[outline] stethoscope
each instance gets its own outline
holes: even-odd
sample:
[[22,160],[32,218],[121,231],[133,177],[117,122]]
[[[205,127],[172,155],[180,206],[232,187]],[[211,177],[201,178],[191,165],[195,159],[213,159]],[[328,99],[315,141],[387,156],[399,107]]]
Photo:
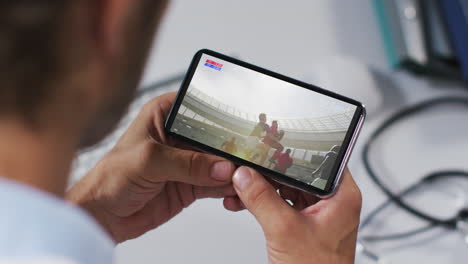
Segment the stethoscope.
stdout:
[[440,180],[451,178],[457,178],[468,179],[468,172],[457,170],[449,170],[434,172],[422,178],[421,180],[398,193],[392,192],[380,179],[370,163],[370,150],[376,140],[385,132],[397,123],[431,108],[444,105],[451,105],[455,104],[468,106],[468,98],[452,97],[444,97],[426,101],[403,109],[395,113],[385,121],[371,134],[370,138],[366,143],[362,155],[363,162],[366,170],[373,181],[384,193],[389,199],[383,203],[369,213],[367,217],[363,220],[360,226],[360,230],[363,230],[379,213],[392,204],[396,205],[410,214],[428,223],[420,228],[402,233],[380,236],[363,236],[358,242],[356,251],[360,252],[374,260],[379,261],[380,257],[376,254],[367,248],[366,243],[378,241],[394,240],[401,239],[428,231],[436,227],[441,227],[452,230],[458,230],[464,234],[466,243],[468,244],[468,208],[462,208],[452,217],[443,219],[435,217],[405,202],[403,198],[410,194],[425,187],[432,186],[442,181]]

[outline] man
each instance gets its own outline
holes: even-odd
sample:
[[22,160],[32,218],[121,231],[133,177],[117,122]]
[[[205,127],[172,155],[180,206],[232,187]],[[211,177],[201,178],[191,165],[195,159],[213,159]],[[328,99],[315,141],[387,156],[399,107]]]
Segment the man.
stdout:
[[291,149],[286,149],[285,153],[283,153],[275,152],[274,156],[272,157],[275,163],[274,170],[284,174],[286,174],[287,169],[291,167],[293,164],[293,160],[290,156]]
[[236,138],[234,137],[232,137],[230,141],[226,141],[222,144],[221,149],[224,151],[233,155],[237,152],[237,147],[236,142],[235,144]]
[[255,126],[249,135],[246,140],[246,148],[247,150],[245,155],[247,159],[252,161],[254,160],[254,156],[252,153],[256,148],[262,138],[269,128],[268,124],[265,122],[267,122],[267,118],[265,113],[260,113],[259,116],[259,121]]
[[[260,156],[260,160],[258,164],[262,165],[263,166],[269,154],[271,148],[277,149],[273,155],[277,155],[282,152],[284,148],[282,144],[280,142],[284,136],[285,133],[283,129],[278,131],[278,123],[275,119],[272,123],[272,125],[267,131],[266,135],[263,137],[262,144],[261,144],[257,146],[259,149],[261,154]],[[275,160],[270,160],[271,163]]]
[[336,146],[331,147],[330,151],[326,153],[324,159],[317,169],[316,168],[312,174],[313,179],[315,179],[310,183],[316,187],[323,189],[328,181],[328,180],[330,176],[340,149],[340,146]]
[[[147,104],[115,146],[85,177],[67,192],[66,187],[73,158],[79,148],[93,145],[111,131],[131,100],[141,76],[152,40],[167,3],[159,0],[17,0],[0,2],[0,206],[2,213],[0,220],[0,263],[50,263],[103,264],[112,263],[112,251],[114,244],[135,238],[165,223],[196,200],[202,198],[224,198],[224,205],[228,210],[237,211],[247,208],[257,219],[265,232],[270,263],[353,263],[361,203],[360,192],[347,171],[340,189],[331,199],[322,200],[283,186],[275,186],[279,192],[255,171],[244,167],[236,169],[232,163],[218,157],[189,150],[166,136],[163,131],[164,120],[175,98],[174,92],[157,98]],[[293,208],[284,199],[293,201]]]

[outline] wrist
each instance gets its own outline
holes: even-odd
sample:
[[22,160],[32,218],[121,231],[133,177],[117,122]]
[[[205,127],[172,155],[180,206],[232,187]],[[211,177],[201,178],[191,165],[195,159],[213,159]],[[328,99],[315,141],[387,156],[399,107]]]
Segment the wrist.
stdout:
[[108,234],[115,242],[115,239],[110,228],[105,220],[106,216],[104,211],[99,208],[99,202],[96,198],[95,191],[96,181],[98,181],[99,174],[94,171],[98,169],[96,167],[78,182],[69,189],[65,195],[65,200],[79,207],[88,213]]

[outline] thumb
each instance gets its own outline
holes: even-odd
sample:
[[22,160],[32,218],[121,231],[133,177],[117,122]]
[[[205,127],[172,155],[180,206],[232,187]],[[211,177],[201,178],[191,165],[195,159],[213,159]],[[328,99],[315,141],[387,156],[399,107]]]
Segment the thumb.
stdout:
[[275,232],[280,227],[291,220],[291,217],[297,217],[297,212],[284,201],[277,193],[271,184],[268,183],[264,177],[252,169],[245,167],[240,167],[235,172],[233,178],[234,187],[240,199],[245,206],[256,218],[262,227],[265,233]]
[[[134,174],[138,177],[142,177],[147,183],[159,183],[171,181],[185,183],[197,186],[221,186],[230,184],[235,167],[233,163],[216,156],[198,152],[180,149],[165,145],[150,139],[138,145],[134,151],[122,151],[125,153],[120,158],[120,162],[114,162],[121,166],[135,168],[138,172]],[[128,161],[136,161],[134,165],[130,166]]]

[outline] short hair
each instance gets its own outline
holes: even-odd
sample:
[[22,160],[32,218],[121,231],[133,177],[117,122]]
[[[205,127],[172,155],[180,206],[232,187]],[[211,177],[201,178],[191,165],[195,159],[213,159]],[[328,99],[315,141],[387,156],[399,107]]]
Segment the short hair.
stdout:
[[291,151],[291,149],[286,149],[285,153],[286,152],[288,155]]
[[[79,1],[65,0],[0,0],[0,115],[13,115],[24,119],[30,123],[38,121],[37,119],[52,102],[65,103],[60,96],[66,93],[67,88],[65,80],[86,66],[86,59],[79,55],[84,52],[82,43],[76,43],[75,38],[81,37],[73,31],[75,9],[79,7]],[[139,16],[129,18],[129,27],[125,31],[129,50],[135,50],[134,58],[126,63],[122,70],[130,70],[134,77],[123,79],[136,86],[133,79],[139,78],[141,65],[154,33],[154,29],[168,1],[164,0],[141,0],[138,8]],[[144,36],[147,41],[142,42],[135,39],[136,35]],[[90,16],[94,15],[94,10],[90,10]],[[50,107],[51,112],[57,110]],[[127,86],[121,83],[122,88]]]
[[39,105],[43,103],[48,94],[52,93],[51,89],[50,80],[54,80],[62,70],[60,48],[61,44],[59,40],[65,26],[62,20],[66,14],[67,8],[73,1],[57,0],[5,0],[0,2],[0,115],[7,113],[19,113],[26,117],[34,114]]
[[259,116],[259,118],[263,117],[261,116],[266,117],[266,114],[264,113],[260,113]]

